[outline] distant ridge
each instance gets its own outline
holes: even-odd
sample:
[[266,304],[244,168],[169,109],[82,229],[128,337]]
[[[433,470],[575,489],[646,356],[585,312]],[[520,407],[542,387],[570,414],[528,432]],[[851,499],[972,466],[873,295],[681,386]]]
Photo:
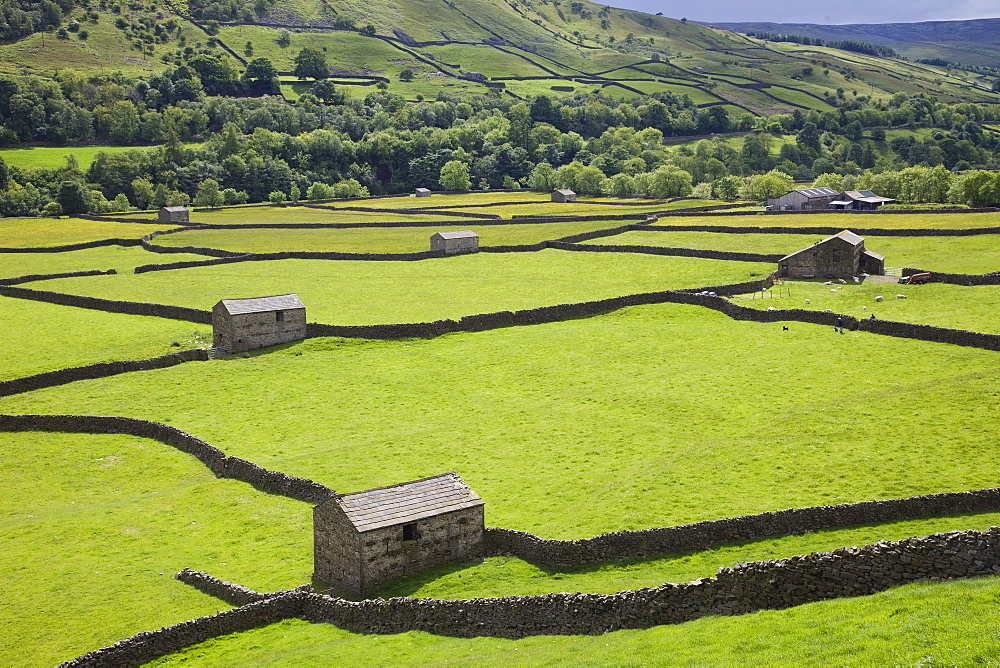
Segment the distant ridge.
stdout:
[[800,35],[828,40],[858,40],[888,46],[910,59],[939,58],[960,63],[1000,67],[1000,17],[957,21],[934,21],[906,23],[825,25],[804,23],[748,22],[712,22],[703,24],[740,33],[765,32]]

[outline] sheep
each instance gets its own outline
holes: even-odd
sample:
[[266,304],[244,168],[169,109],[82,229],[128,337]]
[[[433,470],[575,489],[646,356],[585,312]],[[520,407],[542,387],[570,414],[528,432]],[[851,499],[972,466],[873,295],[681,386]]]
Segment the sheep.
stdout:
[[846,280],[842,278],[841,278],[837,280],[842,284],[846,284]]
[[876,296],[875,299],[876,302],[880,302],[883,301],[884,297],[882,296]]
[[832,293],[836,293],[838,291],[835,289],[830,289],[831,294]]
[[773,307],[769,307],[768,306],[767,311],[777,311],[777,308]]
[[906,299],[906,295],[901,294],[897,294],[896,297],[898,299]]
[[853,280],[855,284],[859,284],[860,283],[860,279],[857,277],[853,277]]
[[805,302],[807,304],[811,304],[811,300],[810,299],[806,299]]
[[867,306],[862,306],[863,311],[864,310],[867,310]]

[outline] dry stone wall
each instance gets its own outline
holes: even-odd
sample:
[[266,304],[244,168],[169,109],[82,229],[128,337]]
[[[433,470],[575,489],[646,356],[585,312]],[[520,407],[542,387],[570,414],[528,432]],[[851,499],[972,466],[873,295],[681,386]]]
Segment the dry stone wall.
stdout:
[[776,263],[785,255],[781,254],[766,254],[746,252],[724,251],[670,247],[635,245],[619,245],[577,244],[555,241],[547,243],[549,247],[562,250],[592,252],[617,253],[637,253],[670,256],[695,257],[695,258],[767,263]]
[[[596,635],[624,629],[641,629],[658,625],[680,623],[711,615],[738,615],[842,597],[873,594],[903,584],[1000,574],[1000,527],[983,531],[962,531],[830,551],[775,560],[744,563],[719,569],[715,576],[684,583],[604,594],[561,593],[462,600],[395,598],[354,602],[313,593],[304,587],[291,592],[280,592],[242,607],[134,636],[64,663],[66,668],[138,665],[215,637],[267,625],[284,619],[299,618],[315,623],[329,623],[354,633],[391,634],[417,630],[444,636],[519,638],[538,635]],[[252,598],[257,593],[189,571],[178,578],[230,598]]]
[[113,275],[118,273],[113,268],[106,271],[94,270],[45,274],[34,274],[0,279],[0,285],[14,285],[29,282],[62,278],[104,275]]
[[[982,274],[960,274],[931,271],[931,281],[936,282],[954,284],[966,286],[996,285],[1000,285],[1000,272],[993,272]],[[927,271],[914,268],[905,268],[901,271],[904,276],[908,276],[918,273],[924,273]]]
[[75,295],[10,286],[0,285],[0,295],[109,312],[133,315],[152,316],[211,325],[211,311],[176,306],[137,302],[112,300],[86,296]]
[[42,373],[0,382],[0,397],[8,396],[83,380],[102,378],[133,372],[165,368],[190,361],[204,361],[208,359],[208,351],[201,349],[192,349],[149,359],[106,362]]
[[276,494],[315,504],[322,503],[335,493],[330,488],[311,480],[265,469],[244,459],[226,456],[223,451],[192,435],[174,427],[153,421],[114,416],[52,415],[12,415],[0,414],[0,432],[29,432],[33,431],[100,434],[127,434],[138,437],[153,439],[174,447],[199,459],[218,477],[238,480],[250,484],[264,492]]
[[[636,229],[669,232],[689,231],[742,234],[807,234],[832,235],[841,232],[845,227],[810,226],[806,227],[771,226],[732,226],[697,224],[687,225],[666,225],[648,224]],[[851,227],[851,230],[862,236],[971,236],[1000,234],[1000,227],[956,229],[906,228],[861,228]]]
[[106,246],[121,246],[125,247],[140,246],[142,242],[138,239],[109,238],[95,241],[53,246],[16,248],[0,248],[0,253],[55,253],[68,252]]

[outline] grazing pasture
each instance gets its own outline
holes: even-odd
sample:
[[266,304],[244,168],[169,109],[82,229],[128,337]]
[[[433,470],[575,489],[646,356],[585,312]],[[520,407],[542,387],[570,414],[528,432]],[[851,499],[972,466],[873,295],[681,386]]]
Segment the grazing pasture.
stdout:
[[[566,539],[782,509],[996,486],[995,416],[1000,406],[999,353],[805,324],[737,321],[703,307],[661,303],[540,325],[395,341],[318,338],[231,357],[57,386],[2,398],[2,413],[122,415],[167,423],[266,468],[312,479],[345,493],[455,469],[486,502],[487,524]],[[129,436],[0,432],[0,481],[9,492],[0,504],[0,535],[8,548],[0,556],[0,625],[21,642],[0,647],[0,663],[50,665],[133,634],[231,607],[171,578],[186,566],[265,592],[304,584],[312,572],[311,506],[215,476],[194,458],[160,442]],[[156,663],[207,665],[321,663],[336,655],[338,663],[639,663],[668,654],[673,662],[763,663],[976,663],[1000,653],[991,622],[1000,579],[984,578],[937,584],[915,584],[872,596],[595,636],[460,639],[414,632],[382,637],[293,620],[209,641]],[[121,274],[32,282],[27,288],[208,309],[222,297],[298,292],[312,321],[347,325],[423,321],[661,290],[740,282],[766,276],[774,265],[654,255],[557,251],[471,255],[411,262],[298,260],[235,263],[134,275],[134,265],[204,257],[106,247],[62,253],[0,254],[1,276],[115,267]],[[567,569],[541,568],[512,557],[453,564],[390,582],[374,595],[455,598],[568,591],[609,592],[711,576],[720,566],[1000,523],[1000,513],[982,513],[818,531],[727,545],[704,551]],[[147,357],[210,343],[210,327],[1,297],[0,319],[10,324],[0,345],[0,380],[100,361]],[[794,281],[768,292],[788,297],[735,296],[736,303],[753,307],[808,308],[996,333],[1000,287]],[[345,250],[375,252],[422,250],[437,227],[356,229],[193,230],[157,238],[157,243],[248,250]],[[938,270],[996,270],[997,235],[967,237],[869,237],[867,244],[894,266],[912,264]],[[875,227],[979,227],[1000,224],[996,214],[832,216],[663,217],[659,224],[692,224]],[[43,246],[116,236],[138,238],[157,226],[68,220],[0,221],[0,246]],[[817,240],[817,235],[718,234],[642,230],[593,241],[785,253]],[[477,229],[485,245],[529,243],[616,224],[600,221],[492,226],[458,218],[454,229]],[[382,215],[303,208],[257,207],[194,213],[196,222],[324,222]],[[418,202],[460,208],[487,195],[429,197]],[[467,209],[497,213],[530,206],[514,192],[515,206]],[[440,220],[434,211],[396,219]]]
[[642,255],[593,254],[568,251],[546,250],[532,253],[477,254],[418,261],[363,261],[285,260],[228,264],[131,275],[57,279],[29,284],[38,289],[113,299],[161,303],[209,310],[220,298],[269,295],[297,292],[306,304],[308,320],[330,324],[364,324],[415,322],[613,297],[625,294],[738,282],[766,275],[770,265],[686,258],[667,258]]
[[964,229],[990,227],[1000,227],[1000,212],[968,213],[888,213],[866,214],[840,213],[806,214],[765,214],[762,210],[758,215],[738,216],[719,215],[709,213],[703,216],[664,216],[657,221],[656,225],[714,225],[736,227],[834,227],[842,229],[876,228],[895,229]]
[[[887,266],[920,268],[942,272],[975,274],[1000,271],[1000,229],[998,235],[950,236],[865,236],[865,248],[885,256]],[[674,232],[637,230],[585,242],[591,244],[629,244],[764,253],[790,253],[809,246],[826,237],[821,234],[743,234],[700,232]]]

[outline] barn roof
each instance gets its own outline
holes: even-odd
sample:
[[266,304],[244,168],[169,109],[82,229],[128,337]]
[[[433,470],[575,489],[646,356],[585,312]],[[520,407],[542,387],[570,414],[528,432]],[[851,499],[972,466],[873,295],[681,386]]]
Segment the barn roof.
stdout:
[[846,191],[844,194],[848,197],[854,200],[875,203],[880,203],[895,202],[896,200],[875,195],[872,191],[864,190],[859,191]]
[[866,249],[862,254],[879,260],[880,261],[884,261],[884,256],[882,255]]
[[251,313],[306,308],[296,293],[290,293],[281,295],[253,298],[231,299],[224,299],[219,302],[230,315],[246,314]]
[[188,211],[187,207],[181,206],[168,206],[161,209],[170,212],[181,212]]
[[446,513],[484,505],[483,500],[469,488],[457,473],[450,472],[400,484],[339,495],[332,499],[343,511],[349,520],[359,532],[363,532],[406,523]]
[[573,196],[577,194],[573,191],[569,189],[557,189],[555,192],[568,196]]
[[835,196],[839,194],[837,191],[827,187],[820,187],[816,188],[812,188],[798,189],[794,191],[799,193],[810,199],[813,198],[817,198]]
[[815,243],[811,246],[798,250],[783,257],[782,261],[835,239],[841,239],[854,246],[864,243],[864,239],[855,233],[845,230],[835,235],[833,235]]
[[445,239],[478,238],[478,234],[470,230],[463,230],[459,231],[447,231],[437,233],[433,236]]

